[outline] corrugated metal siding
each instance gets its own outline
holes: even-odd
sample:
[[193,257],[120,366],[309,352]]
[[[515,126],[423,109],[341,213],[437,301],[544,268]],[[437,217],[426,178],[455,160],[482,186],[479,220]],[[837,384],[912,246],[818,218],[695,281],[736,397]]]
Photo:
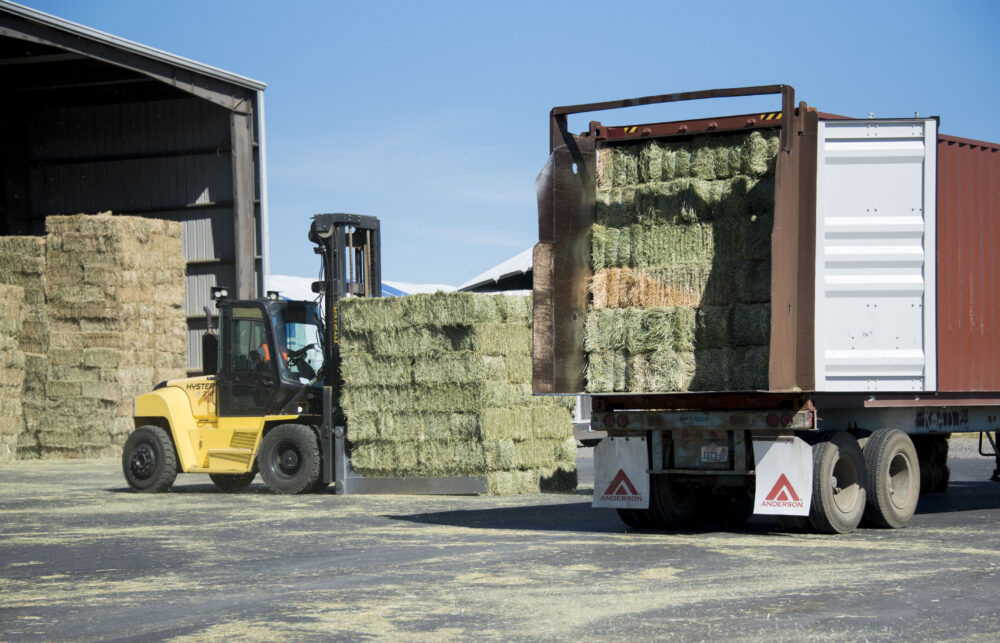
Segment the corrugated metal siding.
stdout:
[[[186,295],[185,302],[188,313],[191,317],[188,323],[188,338],[187,351],[189,368],[201,364],[201,335],[205,328],[203,307],[208,305],[214,316],[217,312],[215,305],[211,302],[210,295],[211,288],[215,286],[225,286],[231,288],[235,281],[235,270],[233,264],[189,264],[186,280]],[[213,325],[217,325],[217,320],[213,320]]]
[[32,158],[81,158],[98,156],[131,155],[150,153],[185,152],[193,148],[218,149],[227,153],[230,147],[229,116],[227,111],[210,103],[194,98],[136,103],[58,108],[43,111],[35,116],[31,141]]
[[1000,338],[1000,314],[994,293],[1000,280],[1000,263],[996,251],[1000,241],[1000,145],[943,136],[938,137],[938,290],[938,390],[944,392],[1000,392]]
[[[184,233],[184,258],[189,262],[184,309],[189,318],[188,367],[201,365],[200,337],[204,327],[202,306],[210,305],[210,287],[217,285],[235,287],[235,244],[230,116],[228,111],[196,97],[135,103],[55,108],[32,114],[29,124],[28,175],[29,201],[34,218],[59,213],[111,211],[181,221]],[[255,207],[257,256],[263,254],[259,204]],[[257,274],[258,289],[264,276]],[[261,162],[255,151],[255,162]]]

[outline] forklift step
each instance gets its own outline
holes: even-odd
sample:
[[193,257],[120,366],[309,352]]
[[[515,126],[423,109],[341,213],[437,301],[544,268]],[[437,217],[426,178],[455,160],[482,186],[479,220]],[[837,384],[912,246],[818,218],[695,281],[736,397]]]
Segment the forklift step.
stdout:
[[227,449],[212,449],[208,451],[209,461],[209,467],[214,468],[217,466],[227,466],[238,465],[243,469],[250,461],[253,454],[253,450],[248,448],[231,448]]

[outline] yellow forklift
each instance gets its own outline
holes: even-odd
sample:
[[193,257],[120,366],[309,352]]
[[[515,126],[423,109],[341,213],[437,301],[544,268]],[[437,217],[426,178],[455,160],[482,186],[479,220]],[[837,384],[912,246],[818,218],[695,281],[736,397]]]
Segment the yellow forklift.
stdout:
[[277,493],[288,494],[321,491],[333,483],[336,493],[484,493],[486,478],[364,478],[351,471],[347,421],[340,409],[340,301],[346,297],[381,297],[379,220],[372,216],[338,213],[314,215],[309,234],[316,253],[322,255],[323,279],[312,284],[318,301],[288,301],[271,292],[264,299],[232,300],[224,288],[214,288],[212,293],[218,312],[218,333],[213,332],[208,307],[209,329],[203,337],[204,375],[160,383],[149,393],[137,396],[134,406],[135,429],[125,444],[122,462],[125,479],[138,492],[163,492],[171,488],[178,473],[206,473],[221,491],[238,492],[248,488],[258,472],[269,489]]

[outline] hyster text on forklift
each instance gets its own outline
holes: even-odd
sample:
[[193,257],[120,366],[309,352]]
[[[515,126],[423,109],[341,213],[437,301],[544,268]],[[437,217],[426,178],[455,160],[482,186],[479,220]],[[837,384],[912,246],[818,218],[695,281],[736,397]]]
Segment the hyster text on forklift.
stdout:
[[[994,480],[1000,480],[996,435],[1000,421],[1000,344],[996,339],[1000,310],[994,303],[1000,209],[1000,145],[939,134],[937,117],[845,119],[796,102],[788,84],[690,92],[555,108],[550,111],[550,156],[537,181],[540,237],[534,251],[533,385],[535,394],[592,394],[592,429],[608,432],[595,451],[594,506],[616,507],[623,521],[633,527],[677,528],[701,521],[737,523],[756,513],[791,516],[789,523],[829,533],[851,532],[865,518],[870,524],[899,529],[911,519],[921,492],[943,492],[948,484],[947,439],[954,432],[979,432],[980,454],[998,459]],[[655,390],[629,386],[627,370],[589,388],[584,373],[599,366],[584,349],[588,316],[595,311],[596,244],[590,246],[599,204],[604,227],[635,225],[618,236],[658,221],[684,224],[683,216],[657,210],[682,201],[690,210],[726,197],[725,186],[717,191],[705,159],[695,173],[695,151],[712,148],[716,136],[763,138],[776,142],[773,176],[768,203],[773,203],[773,224],[759,264],[768,270],[739,277],[763,283],[761,305],[770,315],[756,349],[766,351],[753,385]],[[580,136],[569,133],[569,115],[650,104],[780,94],[781,110],[646,124],[607,125],[594,121]],[[671,284],[666,265],[642,274],[631,283],[667,285],[656,292],[665,300]],[[711,292],[739,292],[738,286],[718,282],[739,272],[712,264]],[[692,177],[690,192],[674,194],[665,183],[681,172]],[[720,337],[706,314],[693,337]],[[639,293],[618,292],[613,305],[633,305]],[[621,264],[621,271],[645,267],[635,254]],[[629,346],[614,356],[627,369]],[[687,149],[683,167],[666,163]],[[718,168],[732,177],[732,157]],[[613,189],[597,194],[610,175]]]

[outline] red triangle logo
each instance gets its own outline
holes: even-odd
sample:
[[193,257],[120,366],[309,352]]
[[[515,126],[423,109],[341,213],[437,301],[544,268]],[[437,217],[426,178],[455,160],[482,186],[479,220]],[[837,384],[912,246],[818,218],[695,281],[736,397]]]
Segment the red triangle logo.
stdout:
[[621,468],[604,493],[605,496],[614,495],[619,496],[638,495],[637,490]]
[[800,500],[794,489],[785,475],[781,474],[772,489],[766,497],[766,500],[788,501],[791,500],[796,502]]

